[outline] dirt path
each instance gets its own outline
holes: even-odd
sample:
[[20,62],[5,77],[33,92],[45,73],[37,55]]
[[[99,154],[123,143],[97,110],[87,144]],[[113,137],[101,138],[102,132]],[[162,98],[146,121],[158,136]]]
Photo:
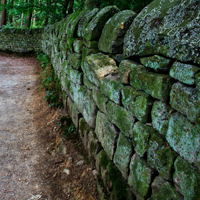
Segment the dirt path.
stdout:
[[[50,109],[43,99],[43,93],[38,92],[36,81],[38,74],[37,63],[33,57],[26,58],[24,57],[18,57],[1,53],[0,56],[0,200],[17,200],[46,199],[50,200],[69,199],[99,199],[97,194],[93,168],[89,165],[86,165],[82,157],[73,149],[73,145],[68,141],[62,141],[57,133],[58,128],[55,122],[59,115],[62,115],[61,111]],[[65,154],[58,154],[58,146],[62,142],[67,146]],[[83,164],[77,165],[78,161],[83,161]]]

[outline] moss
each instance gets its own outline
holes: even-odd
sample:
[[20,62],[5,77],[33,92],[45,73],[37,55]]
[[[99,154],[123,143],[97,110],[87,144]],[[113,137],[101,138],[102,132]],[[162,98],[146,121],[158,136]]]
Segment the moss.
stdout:
[[94,152],[97,148],[97,144],[93,142],[91,142],[90,147],[90,152]]
[[72,37],[67,39],[67,43],[66,48],[70,50],[71,51],[73,51],[73,42],[77,39]]
[[110,160],[105,151],[103,151],[101,155],[100,160],[99,168],[103,167],[105,169],[106,168],[110,161]]
[[82,138],[84,135],[82,134],[84,134],[88,135],[90,130],[90,129],[86,121],[82,118],[81,118],[79,122],[79,128]]

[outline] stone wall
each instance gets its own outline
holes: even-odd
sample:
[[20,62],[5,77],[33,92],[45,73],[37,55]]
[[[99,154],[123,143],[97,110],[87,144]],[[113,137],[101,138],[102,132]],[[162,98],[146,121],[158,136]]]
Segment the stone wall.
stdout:
[[37,51],[41,49],[41,42],[43,29],[0,29],[0,50],[5,51],[17,52],[18,53],[22,52],[22,53],[26,52]]

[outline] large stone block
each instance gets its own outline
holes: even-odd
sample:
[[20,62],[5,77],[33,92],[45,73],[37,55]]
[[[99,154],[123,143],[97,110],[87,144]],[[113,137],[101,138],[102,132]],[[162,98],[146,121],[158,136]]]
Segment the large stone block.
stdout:
[[135,118],[132,117],[127,111],[127,110],[120,106],[110,101],[107,105],[107,115],[110,121],[117,126],[124,135],[128,137],[132,137],[133,129],[134,121],[135,123]]
[[104,8],[91,20],[86,29],[83,38],[87,40],[98,40],[100,38],[102,30],[103,29],[105,24],[109,18],[113,16],[115,13],[119,12],[119,9],[115,6],[108,6]]
[[133,150],[132,143],[120,133],[118,138],[116,151],[114,155],[114,160],[113,158],[114,163],[122,174],[123,178],[124,177],[126,181],[128,177],[129,165]]
[[83,44],[83,40],[78,39],[76,40],[75,40],[73,44],[73,48],[75,52],[80,54],[82,52]]
[[137,14],[130,10],[126,10],[118,13],[117,13],[108,20],[105,25],[102,32],[99,42],[99,50],[103,52],[110,53],[122,53],[123,51],[123,42],[124,36],[126,32],[136,15]]
[[131,187],[134,193],[138,200],[144,200],[146,196],[147,196],[149,191],[152,178],[152,172],[150,168],[151,167],[148,167],[145,161],[146,160],[141,159],[137,154],[134,154],[131,160],[130,165],[130,174],[128,178],[128,183]]
[[152,124],[153,126],[160,134],[165,135],[167,131],[168,127],[169,118],[171,115],[171,113],[173,110],[170,106],[165,103],[164,103],[160,101],[155,101],[153,105],[152,111],[151,112]]
[[200,64],[200,60],[199,43],[200,42],[199,35],[200,26],[198,22],[199,22],[199,18],[200,0],[184,0],[186,1],[180,0],[175,1],[167,0],[163,1],[155,0],[144,8],[137,16],[134,20],[130,27],[125,36],[124,43],[124,53],[127,57],[135,55],[142,56],[155,54],[159,55],[163,55],[169,58],[173,58],[185,62],[193,61],[196,63]]
[[187,116],[187,117],[191,122],[195,122],[196,124],[200,124],[200,92],[194,88],[185,86],[184,84],[177,82],[179,83],[175,83],[172,88],[170,94],[170,104],[171,106],[182,114]]
[[92,54],[96,54],[100,52],[99,51],[98,49],[91,49],[84,47],[83,46],[82,53],[82,59],[81,64],[83,69],[84,67],[84,62],[86,57]]
[[139,120],[145,123],[146,122],[148,121],[151,108],[151,97],[145,93],[143,92],[138,91],[135,89],[131,87],[126,86],[125,88],[124,86],[121,92],[122,94],[122,102],[124,106],[129,112],[131,115],[135,117]]
[[178,80],[183,83],[190,85],[193,85],[195,82],[195,74],[199,72],[200,70],[200,68],[199,68],[194,65],[181,63],[179,62],[175,62],[172,66],[170,72],[170,76]]
[[118,132],[114,125],[110,123],[106,115],[99,111],[98,110],[96,121],[96,125],[95,132],[98,138],[101,143],[102,146],[107,154],[112,161],[114,153],[114,152],[116,140],[119,133]]
[[166,135],[166,139],[171,147],[182,157],[190,163],[195,164],[200,170],[200,128],[197,124],[196,126],[192,124],[183,116],[178,113],[175,113],[170,117],[169,122],[168,130]]
[[149,72],[148,71],[144,66],[137,66],[133,68],[130,74],[130,83],[134,88],[138,89],[143,90],[148,94],[157,99],[159,99],[163,101],[167,101],[171,87],[173,83],[173,79],[168,75]]
[[81,67],[81,58],[82,58],[81,54],[73,53],[69,53],[68,56],[68,62],[70,66],[76,69],[80,69]]
[[185,161],[180,157],[178,157],[175,162],[174,164],[175,168],[175,172],[173,176],[174,182],[177,189],[184,197],[184,199],[193,200],[198,200],[200,197],[200,173],[195,170]]
[[70,80],[74,83],[76,83],[80,85],[83,84],[83,73],[79,72],[81,71],[76,70],[69,66],[67,68],[67,75]]
[[117,104],[118,104],[122,103],[120,102],[120,98],[121,90],[123,86],[119,81],[119,76],[117,75],[110,74],[104,78],[100,81],[100,91],[112,101]]
[[99,86],[101,80],[107,75],[111,73],[118,73],[118,68],[114,60],[112,59],[108,56],[101,53],[97,53],[99,54],[92,54],[86,57],[84,62],[84,66],[83,64],[82,67],[84,73],[90,81],[94,83],[97,86]]
[[153,55],[155,56],[145,57],[140,58],[141,63],[145,66],[153,69],[156,71],[169,71],[170,67],[171,67],[170,65],[172,64],[172,60],[158,55]]

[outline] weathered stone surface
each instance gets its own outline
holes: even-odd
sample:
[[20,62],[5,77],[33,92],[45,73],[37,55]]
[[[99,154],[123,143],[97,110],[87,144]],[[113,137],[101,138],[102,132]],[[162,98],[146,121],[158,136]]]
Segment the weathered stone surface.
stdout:
[[167,181],[158,176],[158,178],[157,176],[151,186],[152,188],[152,193],[151,198],[147,199],[150,200],[173,200],[183,200],[183,198],[180,193],[178,193],[173,185],[172,185]]
[[138,121],[139,122],[136,122],[133,129],[133,133],[132,138],[134,149],[140,157],[143,157],[148,148],[149,143],[149,139],[151,135],[151,134],[156,133],[156,129],[155,131],[151,126],[148,126]]
[[91,49],[84,47],[83,46],[82,53],[82,61],[81,64],[83,69],[84,65],[84,62],[86,57],[92,54],[96,54],[100,52],[99,51],[98,49]]
[[108,56],[101,53],[97,53],[99,54],[92,54],[86,57],[84,62],[84,66],[83,64],[82,67],[84,73],[90,81],[94,83],[97,86],[99,86],[101,80],[107,75],[111,73],[118,73],[118,68],[116,65],[115,61]]
[[132,137],[133,127],[135,120],[124,108],[110,101],[107,105],[107,115],[110,121],[118,127],[124,135],[128,137]]
[[160,138],[158,134],[151,134],[151,136],[149,142],[147,158],[147,162],[148,162],[150,166],[158,171],[160,176],[168,180],[172,180],[172,168],[174,161],[176,157],[176,152],[169,147],[164,144],[164,140],[161,138]]
[[81,56],[82,58],[81,54],[73,53],[69,53],[68,56],[68,62],[70,66],[76,69],[80,69],[81,67]]
[[156,71],[169,71],[170,67],[170,65],[172,62],[172,60],[158,55],[153,55],[155,56],[145,57],[140,58],[141,63],[145,66],[153,69]]
[[165,103],[164,103],[160,101],[155,101],[153,105],[152,112],[151,110],[152,124],[153,126],[160,134],[165,135],[167,131],[168,127],[169,117],[171,116],[170,112],[171,113],[173,109]]
[[83,83],[88,89],[92,90],[94,86],[95,88],[95,85],[90,81],[88,79],[85,75],[83,78]]
[[184,197],[184,199],[195,200],[199,199],[200,195],[200,176],[198,172],[193,169],[190,165],[180,157],[178,157],[175,162],[174,164],[175,168],[175,172],[173,176],[174,182],[177,189]]
[[171,147],[177,152],[178,152],[180,156],[187,160],[188,162],[196,165],[200,170],[200,128],[197,124],[196,126],[192,124],[183,116],[178,113],[175,113],[174,115],[170,117],[169,122],[168,130],[166,135],[166,139]]
[[175,62],[172,66],[171,70],[170,71],[170,76],[178,80],[183,83],[190,85],[193,85],[195,82],[195,74],[199,72],[200,70],[200,68],[197,67],[193,65],[181,63],[179,62]]
[[123,59],[124,61],[124,55],[122,54],[109,54],[110,57],[114,59],[117,63],[120,63]]
[[143,66],[134,66],[130,74],[130,83],[134,88],[138,89],[143,90],[148,94],[157,99],[159,99],[163,101],[166,101],[168,97],[171,87],[172,83],[173,85],[173,81],[172,79],[169,75],[152,73],[153,72],[148,72],[148,70]]
[[67,75],[70,80],[74,83],[76,83],[80,85],[83,84],[83,73],[79,72],[81,71],[76,70],[69,66],[67,68]]
[[122,94],[122,102],[124,106],[129,112],[131,115],[135,117],[139,120],[145,123],[146,122],[148,121],[149,116],[151,109],[151,97],[145,93],[143,92],[138,91],[131,87],[126,86],[126,87],[123,88],[121,92]]
[[81,53],[82,51],[83,45],[83,41],[82,40],[78,40],[78,39],[74,41],[73,44],[73,48],[76,53]]
[[93,10],[88,12],[83,16],[78,25],[78,28],[77,33],[78,37],[83,37],[85,33],[85,31],[89,23],[92,19],[99,11],[99,10],[98,8],[94,8]]
[[114,149],[116,141],[116,139],[119,133],[118,132],[114,126],[114,125],[110,123],[106,115],[99,111],[98,111],[97,115],[96,124],[95,132],[99,140],[100,141],[102,146],[110,159],[112,160],[114,153]]
[[68,38],[67,39],[66,49],[71,50],[69,51],[73,52],[73,43],[76,39],[77,38],[70,37]]
[[130,165],[130,174],[128,178],[128,183],[131,187],[135,195],[139,200],[143,199],[147,196],[150,186],[151,180],[151,176],[152,172],[150,168],[147,165],[145,161],[146,160],[141,159],[137,154],[134,154],[131,160]]
[[128,177],[129,164],[132,154],[133,149],[132,146],[131,142],[120,133],[118,138],[116,151],[114,155],[114,159],[113,160],[115,164],[119,170],[122,174],[123,178],[124,177],[126,181]]
[[129,60],[124,60],[120,63],[119,68],[119,73],[121,82],[125,84],[130,84],[130,73],[133,67],[141,66],[141,65],[133,61]]
[[114,74],[110,74],[104,78],[100,81],[100,89],[101,93],[108,97],[108,98],[114,102],[114,103],[118,104],[122,103],[120,101],[120,96],[121,90],[123,86],[119,81],[119,79],[120,79],[118,75]]
[[102,30],[104,26],[108,19],[114,15],[115,13],[119,12],[119,9],[115,6],[108,6],[104,8],[103,8],[90,22],[85,30],[85,32],[83,38],[87,40],[98,40],[100,38]]
[[84,44],[87,48],[92,49],[98,49],[98,45],[99,41],[86,41],[88,40],[84,41]]
[[125,37],[124,44],[124,53],[128,58],[128,56],[137,55],[142,56],[155,54],[162,55],[179,60],[184,62],[193,61],[200,64],[200,53],[198,49],[200,40],[199,39],[200,26],[199,23],[199,16],[200,2],[197,0],[176,0],[178,1],[164,0],[166,1],[155,0],[141,11],[139,15],[135,18],[127,33]]
[[123,44],[124,36],[126,32],[136,15],[137,14],[130,10],[126,10],[118,13],[117,13],[108,20],[105,25],[102,31],[102,33],[99,42],[99,50],[103,52],[110,53],[122,53],[123,51]]
[[200,73],[199,73],[197,75],[196,73],[195,79],[196,87],[199,91],[200,89]]
[[100,90],[97,89],[99,88],[93,87],[92,92],[92,96],[96,104],[101,111],[105,113],[107,112],[106,107],[107,103],[109,100],[106,96],[101,93]]
[[170,104],[171,106],[182,114],[187,116],[187,118],[192,122],[196,122],[194,123],[200,124],[200,92],[194,88],[185,86],[184,84],[177,82],[179,83],[175,83],[172,88],[170,94]]

